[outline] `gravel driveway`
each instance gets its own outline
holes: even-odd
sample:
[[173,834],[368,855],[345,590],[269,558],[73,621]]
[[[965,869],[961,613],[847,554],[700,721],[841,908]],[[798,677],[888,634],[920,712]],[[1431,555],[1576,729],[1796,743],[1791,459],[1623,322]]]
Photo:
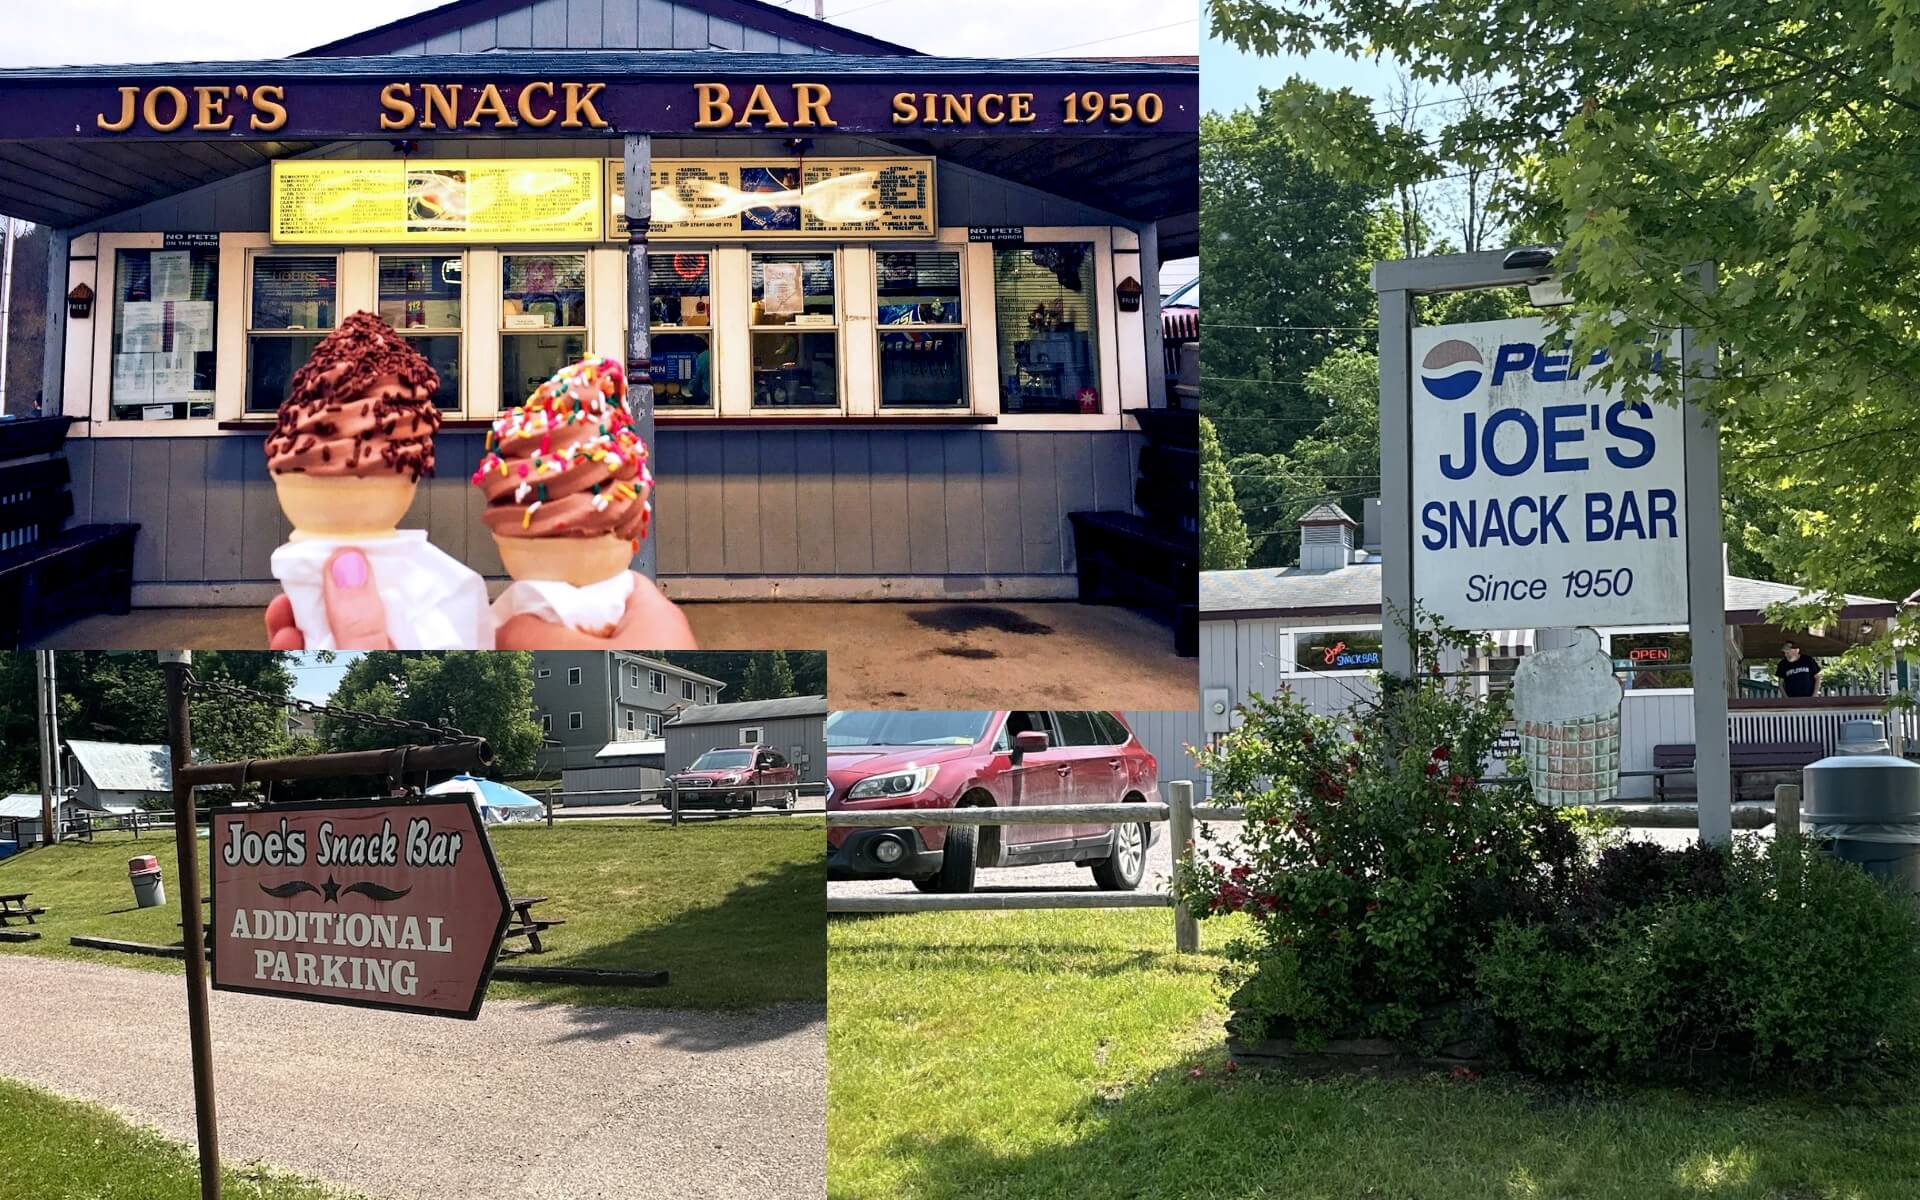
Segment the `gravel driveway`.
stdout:
[[[386,1200],[594,1200],[620,1198],[817,1198],[825,1192],[825,1007],[793,1005],[740,1013],[594,1008],[509,1001],[489,1001],[477,1023],[216,992],[211,1001],[222,1155],[231,1165],[256,1159]],[[0,1009],[26,1021],[0,1044],[0,1073],[69,1096],[100,1102],[176,1138],[192,1141],[194,1121],[183,981],[178,975],[9,954],[0,960]]]

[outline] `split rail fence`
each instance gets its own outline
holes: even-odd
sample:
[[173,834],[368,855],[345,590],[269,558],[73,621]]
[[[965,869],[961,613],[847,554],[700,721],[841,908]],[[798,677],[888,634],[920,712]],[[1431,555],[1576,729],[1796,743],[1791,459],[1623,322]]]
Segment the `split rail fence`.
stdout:
[[[1166,803],[1140,803],[941,809],[834,811],[824,817],[829,828],[889,828],[911,823],[915,826],[1106,825],[1166,823],[1175,859],[1194,836],[1195,821],[1244,821],[1245,809],[1239,806],[1194,805],[1192,781],[1165,782]],[[1176,950],[1193,953],[1199,949],[1198,921],[1176,894],[1165,892],[1048,892],[981,894],[977,893],[868,896],[827,896],[828,913],[905,913],[909,912],[1169,907],[1173,912]]]

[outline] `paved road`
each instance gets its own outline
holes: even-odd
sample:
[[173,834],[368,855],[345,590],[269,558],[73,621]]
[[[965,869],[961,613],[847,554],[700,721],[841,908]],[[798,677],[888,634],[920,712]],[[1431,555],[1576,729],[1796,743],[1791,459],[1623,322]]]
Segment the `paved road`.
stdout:
[[[1097,890],[1089,869],[1071,864],[1051,864],[1038,866],[980,871],[976,889],[982,891],[1012,891]],[[1154,843],[1149,850],[1146,874],[1140,890],[1167,891],[1172,869],[1172,853],[1165,823],[1156,823]],[[911,882],[898,880],[831,882],[828,887],[830,895],[875,896],[894,894],[918,894]],[[1215,824],[1216,833],[1224,838],[1238,831],[1238,823]]]
[[[823,1195],[825,1159],[825,1014],[823,1006],[788,1005],[744,1014],[592,1008],[493,1000],[476,1023],[215,992],[212,1006],[221,1139],[228,1163],[258,1160],[387,1200],[810,1199]],[[22,1018],[0,1044],[0,1074],[106,1105],[178,1139],[192,1140],[194,1126],[183,985],[179,975],[12,955],[0,959],[0,1010]]]

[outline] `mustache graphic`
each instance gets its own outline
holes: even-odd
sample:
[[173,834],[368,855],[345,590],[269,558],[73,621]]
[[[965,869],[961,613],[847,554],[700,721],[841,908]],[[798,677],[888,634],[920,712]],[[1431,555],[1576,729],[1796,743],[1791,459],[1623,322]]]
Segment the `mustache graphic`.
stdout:
[[305,893],[321,895],[326,903],[337,904],[339,895],[364,895],[376,902],[389,902],[405,897],[413,889],[409,888],[395,890],[370,881],[361,881],[341,886],[329,876],[324,887],[298,878],[273,887],[262,883],[258,885],[264,894],[277,898],[288,898]]

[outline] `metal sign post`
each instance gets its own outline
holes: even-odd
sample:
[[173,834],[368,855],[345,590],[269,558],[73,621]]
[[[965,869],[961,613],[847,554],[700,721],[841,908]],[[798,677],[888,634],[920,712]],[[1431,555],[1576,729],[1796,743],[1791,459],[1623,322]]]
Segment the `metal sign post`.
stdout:
[[[1563,351],[1505,335],[1507,323],[1459,327],[1459,335],[1434,344],[1434,334],[1416,335],[1413,305],[1416,296],[1544,283],[1552,279],[1552,251],[1532,249],[1376,262],[1371,277],[1379,299],[1382,532],[1383,665],[1390,674],[1409,675],[1415,668],[1410,624],[1417,602],[1440,581],[1419,578],[1419,554],[1436,550],[1432,539],[1415,542],[1422,528],[1456,550],[1465,529],[1482,531],[1469,548],[1498,544],[1497,556],[1544,559],[1548,496],[1521,496],[1491,525],[1485,509],[1523,472],[1540,472],[1540,490],[1577,502],[1557,511],[1554,547],[1565,560],[1577,541],[1609,548],[1644,584],[1629,600],[1615,595],[1622,572],[1587,569],[1601,563],[1573,562],[1568,572],[1513,571],[1460,595],[1457,588],[1423,606],[1452,623],[1484,628],[1612,623],[1597,615],[1645,607],[1638,622],[1678,618],[1683,599],[1663,572],[1656,554],[1630,559],[1619,544],[1659,533],[1685,548],[1685,613],[1694,648],[1694,701],[1699,833],[1706,842],[1726,841],[1731,827],[1726,668],[1721,648],[1725,623],[1717,426],[1691,403],[1675,415],[1587,401],[1568,389],[1565,404],[1543,405],[1534,384],[1565,385],[1579,376]],[[1464,424],[1471,445],[1415,445],[1416,347],[1423,349],[1418,371],[1428,405],[1478,406]],[[1475,472],[1477,463],[1497,477],[1477,515],[1447,511],[1438,521],[1426,504]],[[1677,448],[1684,470],[1668,487],[1628,496],[1608,473],[1670,463]],[[1683,330],[1679,353],[1691,380],[1711,377],[1714,349]],[[1570,473],[1595,472],[1595,495],[1569,495]],[[1495,399],[1504,374],[1512,391]],[[1486,612],[1483,622],[1462,613]]]
[[[650,455],[658,456],[652,376],[650,318],[651,311],[650,282],[647,266],[649,233],[652,220],[652,138],[643,134],[627,134],[623,145],[624,189],[623,205],[628,234],[626,274],[627,342],[625,353],[629,404],[638,434]],[[641,540],[634,568],[649,579],[656,577],[658,537]],[[654,508],[653,524],[657,527],[659,501],[656,494],[650,498]]]

